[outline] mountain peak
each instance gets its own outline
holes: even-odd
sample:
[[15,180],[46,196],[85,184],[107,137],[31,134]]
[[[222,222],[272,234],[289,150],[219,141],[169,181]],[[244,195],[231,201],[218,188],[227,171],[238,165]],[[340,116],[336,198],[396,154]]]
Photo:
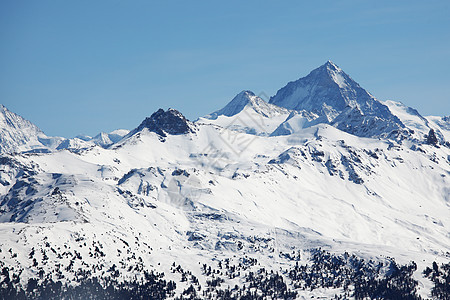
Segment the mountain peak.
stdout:
[[248,90],[244,90],[240,92],[237,96],[241,96],[250,97],[255,96],[255,95],[252,91]]
[[253,103],[259,99],[263,102],[263,100],[256,96],[252,91],[248,90],[243,90],[234,97],[226,106],[219,110],[205,117],[211,119],[216,119],[218,116],[223,115],[230,117],[235,115],[243,110],[249,103]]
[[321,67],[324,67],[328,69],[329,70],[338,71],[342,71],[337,65],[330,60],[329,60]]
[[113,143],[109,137],[109,135],[108,134],[104,132],[100,132],[99,134],[95,136],[92,140],[94,143],[103,147],[105,147],[110,145]]
[[44,136],[44,134],[37,126],[20,116],[8,110],[4,105],[0,104],[0,153],[5,152],[19,152],[23,150],[28,150],[32,147],[45,147],[39,142],[38,138]]
[[329,59],[325,64],[317,68],[311,72],[308,76],[316,77],[322,80],[330,80],[336,84],[341,88],[345,89],[348,86],[352,86],[360,85],[353,80],[338,66]]
[[244,111],[244,110],[248,113],[252,111],[257,114],[267,118],[268,117],[283,114],[289,114],[289,110],[282,107],[275,106],[270,104],[260,97],[255,95],[252,91],[247,90],[243,90],[234,97],[225,107],[206,116],[204,118],[211,120],[216,120],[220,116],[232,117]]
[[289,82],[286,86],[282,88],[271,98],[269,103],[297,111],[305,110],[326,118],[330,124],[340,115],[349,109],[356,109],[364,115],[373,116],[397,124],[399,128],[403,127],[401,121],[392,114],[387,107],[376,99],[356,82],[340,68],[335,64],[329,60],[323,65],[313,70],[306,76],[295,81]]
[[330,60],[327,60],[326,64],[325,62],[325,66],[327,66],[329,68],[337,69],[341,70],[340,69],[335,63]]
[[248,90],[244,90],[239,93],[223,108],[203,117],[199,118],[197,121],[201,123],[218,125],[218,126],[236,131],[259,135],[269,135],[280,123],[284,121],[291,111],[285,108],[270,104],[260,97]]
[[331,61],[327,61],[325,64],[313,70],[306,76],[295,81],[289,82],[286,86],[282,88],[270,99],[270,103],[290,109],[297,110],[307,110],[320,115],[327,115],[328,118],[333,117],[326,113],[331,109],[337,112],[341,111],[348,106],[355,107],[358,105],[358,100],[364,103],[374,98],[362,88],[354,81],[341,69]]
[[164,137],[168,135],[175,135],[186,134],[194,131],[192,128],[193,125],[178,111],[174,109],[170,108],[166,111],[161,108],[158,110],[149,117],[146,118],[132,133],[138,132],[146,128],[150,131],[154,132]]

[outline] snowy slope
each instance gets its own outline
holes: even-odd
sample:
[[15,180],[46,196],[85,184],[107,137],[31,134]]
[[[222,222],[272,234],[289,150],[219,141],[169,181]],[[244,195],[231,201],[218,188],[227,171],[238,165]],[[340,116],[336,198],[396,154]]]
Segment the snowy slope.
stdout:
[[307,128],[313,125],[320,123],[321,118],[314,114],[303,111],[292,111],[288,117],[271,133],[271,136],[285,135],[289,135],[298,132],[302,131],[302,129]]
[[429,133],[430,129],[433,129],[440,143],[444,143],[445,141],[449,141],[450,136],[448,133],[450,128],[445,126],[445,121],[441,122],[446,118],[436,117],[424,117],[415,109],[407,106],[400,102],[389,100],[384,102],[389,108],[402,122],[410,131],[410,136],[417,141],[423,141],[426,139],[426,135]]
[[[295,81],[289,83],[278,91],[275,96],[271,97],[270,103],[293,110],[305,110],[316,114],[323,117],[322,122],[332,124],[342,130],[359,136],[368,137],[373,137],[387,134],[393,130],[405,127],[398,118],[391,113],[387,106],[376,99],[336,65],[329,61],[313,71],[308,75]],[[343,122],[350,116],[352,116],[351,121]]]
[[81,135],[74,138],[69,139],[61,137],[50,137],[46,135],[34,124],[20,116],[10,111],[4,106],[0,104],[0,153],[43,152],[49,152],[67,149],[74,151],[79,151],[85,149],[91,148],[96,145],[106,148],[119,141],[130,132],[129,130],[121,129],[115,130],[109,133],[102,132],[93,138],[88,136]]
[[426,119],[432,124],[436,126],[437,127],[432,126],[430,127],[436,128],[436,131],[439,131],[442,135],[445,141],[450,141],[450,116],[446,116],[442,117],[438,116],[427,116]]
[[[25,286],[30,278],[47,285],[50,280],[82,286],[87,278],[98,277],[103,286],[115,280],[124,284],[150,281],[148,272],[155,272],[161,281],[152,290],[165,293],[153,298],[175,297],[224,298],[255,297],[301,299],[361,296],[371,288],[384,286],[382,298],[398,298],[398,294],[389,290],[400,283],[403,293],[430,298],[433,283],[421,272],[432,266],[434,274],[443,275],[432,263],[448,263],[450,258],[450,218],[450,119],[446,117],[422,117],[419,112],[398,102],[376,100],[333,63],[328,62],[306,77],[290,83],[267,103],[250,91],[243,91],[222,109],[191,123],[176,109],[157,110],[132,130],[119,130],[91,137],[81,136],[71,139],[47,137],[34,125],[2,107],[5,152],[0,155],[0,280],[0,297],[5,286]],[[48,152],[36,151],[40,146]]]
[[207,116],[200,118],[195,122],[205,124],[214,124],[235,131],[258,135],[268,135],[274,131],[289,115],[291,111],[287,109],[270,104],[265,101],[250,91],[242,91],[232,99],[233,100],[223,108]]
[[[205,286],[207,277],[202,273],[201,264],[238,256],[258,259],[258,265],[274,270],[294,265],[295,261],[271,253],[286,253],[301,251],[306,261],[309,249],[321,247],[335,253],[357,253],[361,257],[382,261],[384,256],[394,257],[402,264],[414,259],[421,270],[435,261],[447,261],[450,244],[449,206],[450,166],[448,148],[421,144],[421,151],[411,151],[408,146],[389,141],[360,138],[343,132],[331,126],[319,124],[291,135],[268,137],[236,132],[210,125],[190,123],[175,110],[152,115],[120,142],[107,149],[96,147],[75,153],[65,150],[48,154],[23,155],[5,158],[2,162],[1,180],[7,183],[0,199],[1,260],[15,271],[22,270],[21,280],[35,276],[41,271],[71,281],[78,269],[92,269],[92,275],[105,276],[105,271],[115,265],[124,279],[140,275],[139,266],[167,273],[168,279],[177,280],[179,293],[189,286],[170,270],[173,261],[194,273]],[[341,294],[342,290],[324,289],[315,296]],[[429,294],[429,282],[419,275],[424,295]],[[244,283],[239,277],[226,284]]]
[[116,143],[129,133],[129,130],[122,129],[118,129],[113,131],[109,133],[104,132],[100,132],[99,134],[92,138],[86,138],[85,140],[94,144],[105,148],[112,145],[112,144]]
[[44,149],[48,148],[40,141],[40,138],[46,139],[47,138],[43,132],[36,126],[15,113],[11,112],[4,106],[0,104],[0,153],[6,153],[17,152],[34,149]]

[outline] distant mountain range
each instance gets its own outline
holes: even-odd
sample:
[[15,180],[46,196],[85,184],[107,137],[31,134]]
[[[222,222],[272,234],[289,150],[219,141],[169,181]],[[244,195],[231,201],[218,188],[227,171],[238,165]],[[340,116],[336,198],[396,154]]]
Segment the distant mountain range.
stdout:
[[[333,62],[327,60],[325,64],[314,70],[307,76],[291,82],[281,89],[267,102],[250,91],[242,91],[223,108],[197,120],[198,123],[206,123],[218,125],[233,130],[251,134],[272,136],[285,135],[319,124],[329,124],[345,132],[361,137],[423,140],[429,130],[433,129],[440,143],[444,143],[450,139],[448,134],[450,126],[449,117],[424,117],[416,110],[396,101],[381,102],[365,90]],[[0,152],[47,152],[66,149],[86,149],[95,145],[107,148],[129,134],[129,130],[121,129],[108,133],[102,132],[94,137],[80,135],[72,139],[46,136],[37,126],[8,110],[2,105],[0,109],[0,121],[2,125],[0,136]]]
[[360,137],[385,138],[400,140],[407,139],[423,140],[430,129],[434,130],[441,144],[448,140],[449,117],[422,117],[418,111],[401,103],[392,101],[381,102],[365,90],[348,75],[332,62],[328,61],[305,77],[289,83],[275,94],[268,103],[250,91],[244,91],[240,93],[228,104],[223,108],[198,120],[199,122],[219,125],[234,130],[261,135],[287,135],[318,124],[329,124],[343,131]]
[[49,137],[33,124],[0,105],[0,299],[30,298],[101,299],[143,298],[212,299],[271,299],[354,298],[409,299],[449,297],[449,288],[443,283],[450,278],[450,117],[427,117],[399,102],[378,100],[329,60],[305,77],[289,83],[267,101],[251,91],[242,91],[221,109],[191,122],[175,109],[159,109],[132,129],[75,138]]
[[80,149],[86,149],[96,145],[103,147],[107,147],[118,141],[128,134],[129,130],[120,129],[109,133],[101,132],[93,138],[89,136],[81,135],[71,139],[60,137],[49,137],[42,132],[36,125],[16,114],[10,111],[4,106],[0,104],[0,153],[45,153],[67,149],[75,150]]

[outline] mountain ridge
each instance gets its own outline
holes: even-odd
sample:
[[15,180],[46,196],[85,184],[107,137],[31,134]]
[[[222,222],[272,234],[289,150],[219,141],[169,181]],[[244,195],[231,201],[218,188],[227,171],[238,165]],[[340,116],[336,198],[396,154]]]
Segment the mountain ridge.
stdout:
[[29,121],[18,115],[8,110],[4,105],[0,104],[0,152],[15,152],[23,150],[30,150],[33,148],[46,148],[39,140],[39,138],[46,138],[41,129]]
[[[154,127],[156,118],[149,117],[152,122],[141,122],[140,131],[125,138],[112,147],[91,147],[80,152],[64,150],[45,154],[0,156],[0,267],[8,267],[10,276],[21,274],[17,286],[30,278],[46,278],[77,286],[84,277],[141,281],[144,271],[165,274],[165,280],[177,282],[172,297],[187,294],[191,284],[205,292],[204,297],[219,297],[222,288],[238,286],[233,293],[238,297],[239,288],[263,268],[280,274],[279,282],[298,295],[309,298],[342,296],[348,293],[340,282],[332,288],[325,283],[309,284],[309,280],[290,277],[301,266],[314,265],[313,278],[323,278],[323,274],[355,274],[364,270],[364,278],[374,276],[388,280],[389,271],[412,260],[417,263],[415,276],[420,282],[419,289],[414,283],[408,292],[425,296],[430,294],[429,280],[420,273],[435,261],[445,263],[450,242],[448,236],[447,207],[450,168],[448,148],[422,143],[413,151],[409,144],[380,139],[362,138],[342,131],[328,124],[319,123],[290,134],[270,137],[239,132],[202,123],[195,123],[195,134],[178,130],[163,118],[163,122]],[[341,276],[327,278],[331,283],[346,278],[351,289],[361,291],[357,280]],[[347,261],[352,256],[346,267],[331,267],[338,261]],[[210,282],[220,277],[221,286],[212,287]],[[268,292],[255,282],[254,287],[262,294]],[[168,115],[183,120],[176,111],[170,110]],[[227,264],[236,270],[220,274]],[[209,266],[214,270],[214,278],[207,274]],[[387,268],[376,271],[380,263]],[[257,282],[266,282],[264,277],[258,277]],[[168,112],[161,110],[158,115],[162,117]],[[162,140],[159,130],[166,135]],[[405,277],[400,282],[411,282]]]
[[[403,123],[395,116],[390,111],[387,107],[365,90],[339,67],[328,60],[325,64],[311,71],[308,75],[297,80],[289,82],[286,86],[277,91],[276,95],[270,98],[269,103],[296,110],[306,110],[326,118],[326,121],[330,124],[342,124],[335,121],[338,116],[344,113],[339,119],[344,120],[350,109],[353,115],[359,113],[373,119],[375,117],[389,123],[388,130],[392,130],[404,128]],[[340,130],[350,130],[350,133],[367,137],[390,133],[388,132],[373,132],[362,119],[355,124],[348,124],[351,126],[340,126]],[[356,130],[349,129],[356,127],[367,127],[362,130]]]
[[[199,118],[188,126],[184,126],[183,132],[191,131],[195,123],[212,124],[236,131],[258,135],[271,136],[291,134],[308,127],[322,123],[329,124],[349,133],[363,137],[384,138],[402,140],[407,139],[422,140],[431,128],[435,131],[440,143],[445,144],[450,138],[444,119],[435,119],[431,123],[416,110],[409,108],[404,109],[393,102],[380,102],[364,89],[340,68],[330,60],[323,65],[313,70],[306,76],[290,82],[267,101],[248,90],[241,91],[224,107],[208,115]],[[46,152],[65,149],[80,150],[95,146],[108,147],[116,143],[123,138],[130,135],[130,131],[120,130],[120,134],[102,132],[94,137],[79,136],[73,139],[68,139],[57,137],[48,137],[33,124],[29,123],[29,128],[37,128],[30,136],[14,142],[14,134],[4,130],[7,126],[2,129],[3,143],[0,152],[21,151],[29,151]],[[150,117],[145,120],[153,123],[153,130],[158,132],[162,136],[167,134],[163,131],[159,130]],[[421,119],[421,123],[408,121],[415,116]],[[404,125],[402,119],[409,123],[409,127]],[[3,116],[6,108],[2,106]],[[390,109],[396,110],[396,114],[392,113]],[[24,118],[22,124],[28,124]],[[136,128],[133,133],[142,129]],[[25,146],[31,142],[32,146]],[[24,150],[20,150],[19,143]],[[185,123],[184,119],[179,125]],[[7,144],[11,145],[6,149]]]
[[[335,64],[327,62],[311,81],[316,83],[312,96],[334,93],[330,99],[318,98],[317,111],[310,106],[300,110],[276,106],[248,91],[242,91],[221,110],[192,122],[176,109],[159,109],[143,120],[132,130],[118,130],[93,137],[81,136],[71,139],[48,137],[36,131],[38,136],[29,135],[39,144],[24,144],[16,151],[0,153],[0,298],[156,298],[254,299],[259,297],[288,299],[299,298],[357,298],[416,299],[431,297],[449,274],[450,225],[448,221],[450,194],[450,117],[424,117],[416,110],[394,101],[380,102],[348,79]],[[5,121],[2,130],[11,133],[16,126]],[[35,128],[22,118],[13,117],[26,128]],[[299,99],[290,97],[295,106]],[[325,86],[322,94],[316,89]]]

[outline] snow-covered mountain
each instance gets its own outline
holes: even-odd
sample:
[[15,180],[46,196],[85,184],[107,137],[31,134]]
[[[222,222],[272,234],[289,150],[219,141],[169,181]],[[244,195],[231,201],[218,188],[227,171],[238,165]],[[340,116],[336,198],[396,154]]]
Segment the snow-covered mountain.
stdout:
[[393,130],[400,129],[404,127],[401,121],[394,115],[390,111],[388,107],[376,99],[369,93],[332,62],[329,61],[313,71],[308,75],[295,81],[289,83],[278,91],[275,96],[271,97],[270,103],[293,110],[305,110],[316,114],[321,117],[321,122],[328,123],[346,132],[360,136],[367,137],[373,137],[389,133]]
[[196,123],[213,124],[235,131],[258,135],[269,135],[288,117],[291,112],[290,110],[268,103],[261,98],[250,91],[242,91],[237,95],[223,108],[211,114],[198,119]]
[[438,140],[443,145],[446,141],[450,141],[450,126],[449,117],[436,117],[430,116],[424,117],[415,109],[407,106],[400,102],[389,100],[384,102],[389,108],[402,122],[409,130],[410,136],[417,141],[423,140],[429,133],[432,128]]
[[4,106],[0,104],[0,153],[17,153],[32,152],[36,153],[57,151],[67,149],[74,150],[72,151],[87,149],[97,145],[105,148],[119,141],[130,132],[129,130],[121,129],[115,130],[109,133],[102,132],[93,138],[88,136],[78,136],[74,138],[52,137],[47,136],[44,132],[31,122],[16,114],[10,111]]
[[[98,136],[104,147],[93,145],[90,136],[71,139],[71,145],[45,153],[4,153],[0,157],[0,295],[16,296],[22,285],[28,288],[28,298],[50,297],[83,298],[144,297],[157,299],[179,297],[209,299],[272,299],[351,298],[416,299],[449,292],[440,283],[448,276],[450,253],[450,146],[447,142],[449,118],[425,117],[400,103],[388,101],[383,104],[369,95],[365,107],[361,97],[351,98],[355,84],[334,65],[329,63],[310,73],[323,73],[348,88],[344,98],[340,86],[317,84],[312,95],[340,93],[324,105],[285,108],[267,102],[248,91],[241,92],[225,108],[191,123],[179,111],[159,109],[130,131],[120,131],[116,140],[111,139],[112,133]],[[366,133],[368,127],[376,128],[378,134]],[[75,142],[92,146],[74,146]],[[341,100],[350,103],[339,107]]]
[[285,135],[289,135],[293,133],[298,132],[313,125],[320,123],[320,118],[316,115],[303,110],[304,111],[297,111],[293,110],[289,115],[271,134],[271,136]]
[[160,109],[144,120],[138,127],[130,132],[126,137],[130,137],[140,132],[145,129],[155,133],[162,137],[166,137],[168,135],[179,135],[191,133],[195,132],[195,125],[189,121],[178,111],[174,109],[170,109],[166,111]]
[[123,129],[119,129],[111,132],[110,133],[102,132],[95,136],[96,137],[90,138],[88,137],[84,140],[88,142],[92,142],[93,144],[98,145],[104,148],[108,147],[115,143],[116,143],[129,133],[129,130]]
[[213,124],[236,131],[259,135],[286,135],[320,123],[329,124],[343,131],[362,137],[387,137],[401,139],[410,137],[410,133],[400,119],[390,111],[389,107],[375,98],[332,62],[328,61],[327,63],[312,71],[308,76],[289,83],[275,94],[268,103],[250,91],[242,91],[229,103],[223,108],[198,120],[196,122]]
[[49,138],[34,124],[18,115],[10,111],[4,106],[0,104],[0,153],[12,153],[26,151],[48,151],[48,147],[57,144],[62,139],[56,138]]

